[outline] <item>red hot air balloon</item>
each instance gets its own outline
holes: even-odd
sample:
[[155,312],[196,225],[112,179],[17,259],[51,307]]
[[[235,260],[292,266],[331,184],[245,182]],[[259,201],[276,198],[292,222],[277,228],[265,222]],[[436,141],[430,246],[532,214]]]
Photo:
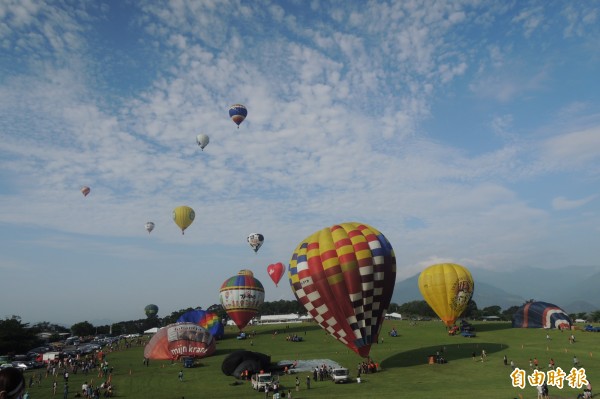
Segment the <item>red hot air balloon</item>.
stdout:
[[258,313],[258,308],[264,303],[264,289],[262,283],[254,277],[252,271],[248,270],[242,270],[236,275],[226,280],[222,285],[220,291],[220,300],[223,307],[241,331],[252,318]]
[[352,222],[332,226],[316,232],[304,239],[296,248],[291,259],[288,273],[293,292],[317,323],[332,336],[363,357],[368,357],[372,343],[376,343],[393,293],[396,274],[396,260],[392,247],[383,234],[368,225]]
[[284,265],[280,262],[274,264],[270,264],[267,268],[267,271],[270,277],[276,285],[277,286],[279,281],[280,281],[284,273],[285,269]]

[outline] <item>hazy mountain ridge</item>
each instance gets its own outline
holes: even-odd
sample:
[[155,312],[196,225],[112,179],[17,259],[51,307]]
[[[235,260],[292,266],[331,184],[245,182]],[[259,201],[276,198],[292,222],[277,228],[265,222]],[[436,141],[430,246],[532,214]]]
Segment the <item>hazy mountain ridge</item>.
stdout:
[[[552,303],[571,313],[595,311],[600,309],[600,272],[598,267],[588,267],[574,266],[549,270],[532,267],[500,272],[481,269],[470,269],[474,280],[475,290],[473,298],[479,309],[490,306],[497,305],[504,310],[511,306],[519,306],[529,299],[533,299]],[[392,302],[400,304],[415,300],[423,300],[418,287],[418,274],[405,280],[396,283]]]

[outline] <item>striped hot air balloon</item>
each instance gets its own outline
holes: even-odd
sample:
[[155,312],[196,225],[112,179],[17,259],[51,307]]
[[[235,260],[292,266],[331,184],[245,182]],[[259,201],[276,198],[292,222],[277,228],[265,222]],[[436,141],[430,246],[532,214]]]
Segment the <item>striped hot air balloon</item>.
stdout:
[[229,115],[233,122],[237,124],[239,129],[239,126],[245,119],[247,115],[247,110],[245,106],[241,104],[233,104],[229,109]]
[[225,281],[220,288],[220,300],[223,307],[226,311],[228,315],[234,322],[241,331],[257,313],[260,306],[264,301],[264,289],[262,283],[254,277],[252,271],[248,270],[241,270],[237,275],[230,278]]
[[299,302],[303,305],[318,324],[331,335],[361,356],[365,357],[369,355],[371,344],[377,342],[379,333],[394,290],[396,271],[396,260],[392,247],[384,235],[377,230],[365,224],[353,222],[331,226],[318,231],[307,237],[296,247],[290,262],[288,275],[292,289]]

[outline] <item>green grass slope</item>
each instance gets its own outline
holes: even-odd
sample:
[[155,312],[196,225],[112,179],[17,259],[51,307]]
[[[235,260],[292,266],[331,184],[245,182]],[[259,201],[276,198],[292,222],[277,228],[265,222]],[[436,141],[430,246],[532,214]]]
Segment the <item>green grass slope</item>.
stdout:
[[[541,371],[546,372],[550,357],[568,374],[572,367],[573,356],[577,355],[588,379],[600,391],[600,334],[575,331],[576,343],[570,344],[568,338],[570,333],[553,330],[527,329],[512,329],[509,323],[475,322],[477,337],[448,336],[445,327],[438,321],[422,322],[412,325],[407,321],[386,321],[382,332],[383,342],[372,346],[371,356],[383,369],[379,372],[362,376],[362,382],[336,385],[329,381],[313,382],[309,391],[305,384],[307,372],[298,373],[301,383],[300,393],[294,390],[295,375],[283,375],[280,380],[285,390],[292,389],[293,398],[479,398],[494,399],[537,398],[536,388],[528,385],[523,389],[512,387],[511,367],[503,364],[503,355],[530,374],[529,359],[538,357]],[[106,354],[109,365],[114,368],[112,379],[117,398],[185,399],[202,398],[264,398],[264,393],[253,392],[248,381],[235,385],[235,379],[221,373],[221,363],[228,354],[237,349],[245,349],[270,354],[273,361],[290,360],[330,359],[350,369],[355,381],[357,364],[363,360],[340,343],[328,336],[316,324],[273,325],[255,327],[257,335],[251,340],[235,340],[235,330],[227,329],[226,338],[218,342],[215,355],[200,360],[198,368],[184,369],[184,379],[181,383],[177,376],[183,365],[166,361],[150,361],[149,367],[143,366],[143,345]],[[69,378],[69,398],[73,398],[85,380],[97,385],[100,380],[96,372],[85,375],[78,373]],[[31,399],[52,398],[52,376],[30,389]],[[575,398],[582,390],[569,387],[566,380],[563,388],[550,387],[550,398]],[[428,364],[428,356],[443,349],[448,364]],[[304,338],[304,342],[287,342],[285,335],[296,333]],[[57,379],[59,388],[56,397],[62,397],[63,380],[61,376]],[[391,337],[387,334],[393,326],[399,331],[399,337]],[[482,362],[480,355],[483,348],[487,353],[487,359]],[[548,331],[552,340],[545,339]]]

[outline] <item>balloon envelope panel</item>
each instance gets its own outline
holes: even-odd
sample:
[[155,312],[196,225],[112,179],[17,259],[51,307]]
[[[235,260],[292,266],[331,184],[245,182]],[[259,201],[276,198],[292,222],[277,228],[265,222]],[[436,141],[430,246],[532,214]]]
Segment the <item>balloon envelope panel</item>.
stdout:
[[461,265],[449,263],[431,265],[420,273],[418,282],[420,291],[425,300],[447,326],[452,326],[456,320],[466,309],[469,301],[473,295],[474,285],[473,279],[468,269]]
[[291,259],[288,274],[292,290],[297,298],[319,325],[335,338],[363,357],[368,356],[372,343],[377,342],[380,330],[393,293],[396,273],[396,259],[391,245],[384,235],[374,228],[365,224],[354,222],[331,226],[316,232],[305,239],[296,248]]
[[198,309],[192,310],[185,313],[178,318],[176,322],[187,322],[196,324],[208,330],[215,339],[221,339],[224,334],[224,327],[219,318],[218,314]]
[[193,323],[174,323],[162,328],[153,336],[144,349],[145,358],[161,360],[178,359],[181,357],[189,357],[202,358],[212,355],[215,351],[216,347],[215,340],[209,331]]

